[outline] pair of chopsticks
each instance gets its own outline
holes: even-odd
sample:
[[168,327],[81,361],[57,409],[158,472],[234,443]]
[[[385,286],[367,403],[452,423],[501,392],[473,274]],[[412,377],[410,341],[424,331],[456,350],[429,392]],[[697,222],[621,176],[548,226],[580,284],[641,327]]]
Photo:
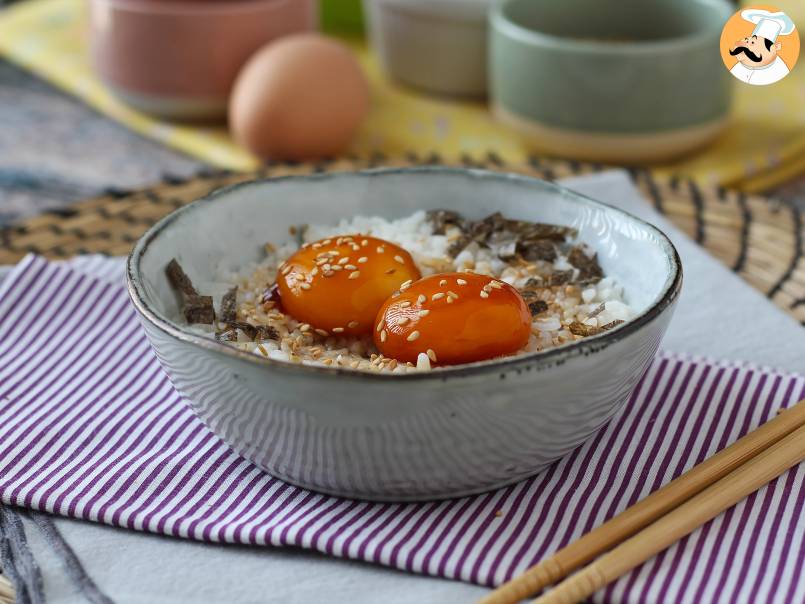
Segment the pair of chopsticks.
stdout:
[[534,600],[534,604],[571,604],[582,600],[663,550],[776,477],[805,459],[805,400],[803,400],[682,475],[610,520],[498,588],[480,600],[479,604],[513,604],[559,581],[591,561],[595,561],[563,581],[552,590]]

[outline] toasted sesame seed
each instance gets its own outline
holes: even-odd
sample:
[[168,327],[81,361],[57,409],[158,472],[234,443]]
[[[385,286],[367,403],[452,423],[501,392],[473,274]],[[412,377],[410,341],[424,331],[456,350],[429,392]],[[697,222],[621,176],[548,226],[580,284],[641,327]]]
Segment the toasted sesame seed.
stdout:
[[443,292],[440,292],[435,294],[431,297],[432,302],[433,301],[438,300],[446,296],[445,295]]
[[498,281],[490,281],[489,286],[496,289],[502,289],[503,287],[502,283],[501,283]]
[[349,262],[349,257],[346,256],[339,259],[338,264],[343,265]]
[[258,344],[257,347],[260,352],[265,356],[268,357],[268,352],[262,344]]
[[408,340],[406,341],[412,342],[419,338],[420,334],[420,332],[418,331],[414,331],[410,333],[406,339]]
[[378,332],[380,332],[382,330],[384,322],[382,319],[377,325],[376,330]]
[[368,261],[368,258],[365,256],[361,256],[363,257],[359,257],[357,261],[359,263],[364,263]]
[[378,246],[376,249],[377,253],[384,253],[384,251],[385,251],[383,246]]
[[291,270],[292,268],[289,264],[282,269],[282,275],[287,275]]
[[329,270],[323,273],[324,278],[325,277],[331,277],[335,275],[335,274],[333,271]]
[[[320,243],[316,242],[312,244],[312,247],[315,249],[319,249],[323,246]],[[307,244],[302,247],[305,247],[309,244]]]
[[322,245],[327,245],[331,243],[331,239],[326,239],[321,242]]
[[442,279],[441,281],[440,279],[439,286],[442,287],[443,287],[447,285],[447,281],[446,279]]
[[399,255],[395,255],[393,259],[399,263],[404,264],[404,259]]
[[326,331],[322,329],[316,328],[315,331],[318,334],[325,337],[329,335],[330,334]]
[[358,323],[360,322],[352,320],[354,321],[350,321],[347,326],[350,328],[355,328],[360,324]]
[[344,328],[342,327],[336,327],[332,329],[333,334],[334,333],[342,333],[344,332]]
[[459,278],[456,281],[458,285],[467,285],[467,281],[463,279]]
[[411,302],[407,301],[404,301],[399,304],[400,309],[401,308],[406,308],[411,306]]
[[483,286],[483,291],[490,292],[492,288],[491,283],[491,282]]
[[302,282],[304,283],[300,283],[300,288],[301,288],[305,290],[309,290],[311,289],[311,285],[308,283]]
[[425,295],[421,294],[420,294],[417,299],[417,303],[421,305],[422,304],[425,302],[426,302],[427,298]]
[[411,286],[413,282],[412,280],[407,280],[400,285],[400,290],[403,291]]
[[427,316],[429,314],[430,310],[426,309],[423,309],[418,311],[418,315],[421,317]]
[[398,290],[391,295],[391,298],[396,298],[400,296],[401,294]]
[[485,291],[481,291],[480,293],[480,297],[483,298],[488,298],[489,296],[489,294]]
[[329,250],[331,251],[327,252],[331,257],[338,256],[340,255],[340,251],[336,250]]
[[409,318],[406,316],[400,316],[397,322],[398,325],[404,325],[408,323],[409,322]]
[[436,353],[431,349],[427,349],[426,353],[429,358],[432,362],[437,362],[437,360]]
[[304,324],[302,324],[299,328],[301,332],[306,332],[310,330],[310,325],[306,323]]
[[368,240],[364,239],[361,242],[361,246],[367,246],[368,244]]
[[360,277],[360,271],[354,270],[356,271],[351,272],[348,278],[348,279],[352,280],[353,279],[358,279],[356,278]]
[[392,274],[397,271],[395,270],[397,269],[392,268],[387,270],[384,273],[388,275]]
[[357,266],[351,264],[347,264],[343,266],[345,270],[353,270],[351,271],[357,270]]
[[335,271],[339,271],[343,270],[343,267],[339,265],[332,265],[329,269]]
[[310,274],[313,276],[317,275],[318,273],[318,267],[313,267]]
[[453,292],[448,290],[447,294],[448,298],[452,298],[457,299],[459,296]]
[[449,296],[446,299],[446,303],[449,304],[453,303],[454,300],[455,299]]
[[385,342],[387,338],[387,333],[385,329],[382,329],[380,333],[380,338],[381,342]]

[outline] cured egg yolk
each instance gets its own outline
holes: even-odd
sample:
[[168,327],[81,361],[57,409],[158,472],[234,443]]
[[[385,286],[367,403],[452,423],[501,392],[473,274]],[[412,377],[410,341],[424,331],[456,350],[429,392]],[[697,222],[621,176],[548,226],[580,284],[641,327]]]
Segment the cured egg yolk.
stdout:
[[418,279],[420,274],[409,253],[393,243],[374,237],[354,235],[329,238],[305,245],[294,254],[280,267],[277,282],[283,309],[296,320],[311,325],[320,335],[341,334],[357,335],[370,333],[379,309],[385,300],[405,282]]
[[416,362],[419,353],[426,353],[431,361],[442,365],[464,363],[488,359],[516,352],[526,346],[530,336],[531,316],[525,301],[516,289],[502,281],[485,276],[469,273],[444,273],[430,276],[415,282],[404,282],[400,288],[400,295],[387,300],[377,315],[373,337],[376,346],[383,355],[404,362]]

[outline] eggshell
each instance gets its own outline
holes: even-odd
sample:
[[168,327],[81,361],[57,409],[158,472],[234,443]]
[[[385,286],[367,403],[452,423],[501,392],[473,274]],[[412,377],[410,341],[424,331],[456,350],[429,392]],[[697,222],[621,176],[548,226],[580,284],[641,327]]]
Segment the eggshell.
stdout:
[[229,118],[231,132],[238,142],[260,157],[278,160],[308,160],[335,155],[346,147],[366,114],[369,106],[369,88],[361,69],[351,52],[340,42],[315,34],[306,33],[288,36],[267,45],[250,58],[239,74],[230,97]]

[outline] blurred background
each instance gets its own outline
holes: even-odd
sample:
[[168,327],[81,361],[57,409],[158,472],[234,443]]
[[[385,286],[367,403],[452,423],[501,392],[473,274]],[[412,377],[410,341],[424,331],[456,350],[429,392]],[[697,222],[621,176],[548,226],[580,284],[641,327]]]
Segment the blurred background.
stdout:
[[[739,6],[726,0],[650,0],[613,2],[526,0],[161,0],[0,0],[0,224],[6,225],[112,189],[129,189],[162,180],[186,178],[205,170],[250,171],[268,162],[320,161],[346,157],[524,164],[553,156],[592,166],[627,165],[747,192],[771,194],[805,205],[805,68],[801,65],[775,86],[755,87],[737,82],[724,68],[718,49],[721,27]],[[776,5],[800,24],[805,23],[805,2],[782,0]]]

